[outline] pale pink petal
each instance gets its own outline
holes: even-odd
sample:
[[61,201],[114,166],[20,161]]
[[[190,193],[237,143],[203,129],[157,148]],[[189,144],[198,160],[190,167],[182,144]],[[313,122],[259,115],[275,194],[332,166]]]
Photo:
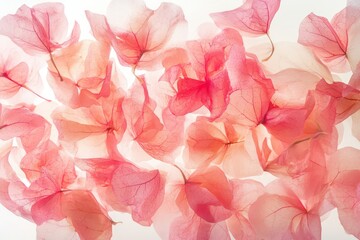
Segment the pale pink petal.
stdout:
[[110,27],[105,16],[98,14],[93,13],[89,11],[85,11],[86,16],[92,30],[92,33],[95,38],[96,39],[101,42],[108,44],[110,44],[111,35],[113,34],[110,29]]
[[242,6],[236,9],[224,12],[210,14],[217,26],[222,28],[231,27],[247,33],[258,35],[259,34],[266,34],[270,27],[271,22],[275,14],[278,10],[280,6],[280,0],[247,0]]
[[[249,213],[249,219],[256,232],[258,237],[265,239],[314,239],[321,240],[321,230],[320,217],[315,206],[306,206],[306,199],[304,200],[305,205],[287,185],[280,181],[276,181],[269,184],[267,188],[268,193],[266,193],[258,198],[250,208]],[[316,204],[320,204],[318,201]]]
[[356,89],[351,86],[341,82],[337,82],[332,84],[328,84],[323,80],[318,83],[316,87],[316,91],[320,93],[331,97],[335,100],[336,106],[336,123],[342,122],[344,120],[360,109],[360,90]]
[[[108,9],[107,19],[95,14],[87,13],[88,19],[90,20],[94,35],[98,39],[111,43],[122,65],[129,66],[135,68],[150,69],[160,67],[161,54],[170,42],[173,34],[186,23],[182,10],[177,6],[171,3],[164,3],[160,5],[158,9],[154,10],[148,9],[142,0],[136,1],[112,1]],[[118,11],[126,13],[119,16]],[[95,26],[96,23],[100,23],[100,26]]]
[[333,78],[327,66],[324,65],[314,54],[311,50],[297,43],[283,42],[273,44],[275,45],[274,52],[270,59],[262,62],[263,69],[270,73],[274,74],[279,72],[290,68],[294,68],[299,70],[303,70],[321,78],[325,79],[329,83],[333,82]]
[[249,213],[249,217],[250,221],[256,232],[258,237],[265,239],[282,239],[291,238],[291,233],[290,231],[292,219],[298,215],[302,214],[302,210],[297,208],[290,203],[285,200],[287,198],[276,195],[265,194],[259,198],[251,207]]
[[[46,222],[41,225],[37,226],[36,230],[36,234],[37,240],[45,240],[50,239],[57,240],[61,240],[65,239],[70,240],[79,240],[79,237],[74,230],[73,226],[65,219],[64,219],[60,221],[55,221],[51,220]],[[56,232],[56,235],[54,235],[54,232]]]
[[358,238],[360,237],[360,231],[356,224],[360,219],[360,180],[360,165],[358,159],[360,155],[360,150],[353,148],[342,148],[333,156],[332,163],[333,163],[332,168],[333,172],[331,176],[333,177],[330,190],[331,200],[338,210],[340,221],[346,232],[353,235]]
[[226,64],[228,71],[232,89],[233,91],[230,93],[228,106],[221,117],[232,123],[253,127],[261,123],[270,105],[270,100],[275,91],[271,80],[265,77],[256,58],[245,58],[245,54],[242,47],[236,45],[231,48],[228,61]]
[[327,19],[323,17],[318,16],[313,13],[311,13],[304,19],[300,26],[298,42],[302,44],[311,48],[318,57],[331,66],[340,65],[341,63],[341,67],[337,66],[333,69],[343,72],[344,71],[348,71],[349,67],[346,57],[347,51],[347,41],[344,42],[344,39],[340,39],[338,35]]
[[5,68],[1,74],[0,81],[0,91],[3,99],[4,98],[8,98],[16,94],[20,89],[21,88],[25,87],[26,88],[25,84],[28,79],[27,80],[28,76],[29,69],[27,64],[23,62],[22,62],[10,69],[6,69],[6,65],[2,67]]
[[111,182],[113,190],[118,201],[119,201],[125,205],[130,206],[132,210],[132,216],[135,221],[143,225],[150,225],[152,222],[151,218],[162,203],[164,196],[164,180],[159,171],[157,170],[148,171],[142,170],[130,164],[122,164],[114,172]]
[[48,122],[42,117],[32,112],[26,108],[15,108],[13,109],[0,105],[0,139],[4,140],[8,140],[15,137],[20,137],[24,148],[26,151],[30,151],[43,142],[49,139],[50,131],[50,127]]
[[25,218],[30,220],[31,216],[30,209],[26,205],[30,203],[29,199],[24,199],[23,195],[26,187],[17,176],[9,162],[9,157],[12,147],[10,143],[1,146],[0,153],[0,200],[1,204],[12,212]]
[[170,109],[166,108],[162,110],[161,118],[155,114],[153,110],[154,106],[152,99],[149,98],[147,87],[134,84],[130,98],[125,99],[122,107],[124,111],[126,120],[130,133],[135,141],[139,144],[144,151],[152,157],[164,161],[172,161],[174,152],[180,145],[183,141],[183,129],[184,117],[173,115]]
[[235,238],[236,239],[243,239],[243,240],[255,238],[256,234],[248,219],[248,211],[252,204],[256,201],[258,197],[264,194],[265,190],[264,186],[258,182],[251,180],[232,180],[231,182],[233,186],[234,193],[234,197],[232,203],[235,212],[231,218],[226,221],[230,231]]
[[[30,8],[24,5],[19,8],[16,14],[4,16],[0,22],[0,32],[9,37],[20,47],[26,52],[30,54],[43,53],[50,53],[57,49],[71,44],[72,43],[77,41],[80,33],[78,24],[75,24],[72,34],[68,40],[64,39],[67,32],[68,23],[64,13],[64,6],[60,3],[42,3]],[[9,24],[14,27],[9,28]]]
[[317,84],[321,79],[321,78],[307,71],[302,70],[294,68],[289,68],[291,69],[286,69],[275,74],[270,76],[273,84],[276,90],[272,98],[272,102],[276,105],[280,107],[288,107],[286,108],[299,107],[304,106],[306,99],[307,94],[309,90],[315,90]]

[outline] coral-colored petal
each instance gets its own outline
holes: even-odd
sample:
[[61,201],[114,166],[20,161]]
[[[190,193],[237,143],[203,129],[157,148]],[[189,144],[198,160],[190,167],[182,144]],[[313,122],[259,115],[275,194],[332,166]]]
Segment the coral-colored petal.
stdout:
[[186,196],[190,206],[198,216],[209,222],[218,222],[226,219],[231,216],[230,208],[233,195],[231,186],[223,172],[217,167],[212,166],[207,169],[197,171],[192,174],[186,182],[185,187]]
[[63,214],[64,214],[75,229],[75,230],[82,239],[95,239],[99,240],[102,239],[106,240],[110,240],[112,235],[112,222],[107,215],[104,210],[99,204],[91,192],[78,190],[76,191],[65,192],[62,197],[61,205]]

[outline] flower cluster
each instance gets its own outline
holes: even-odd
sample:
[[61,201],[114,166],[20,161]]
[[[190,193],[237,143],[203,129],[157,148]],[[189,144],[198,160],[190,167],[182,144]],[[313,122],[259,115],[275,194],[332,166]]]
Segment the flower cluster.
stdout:
[[[280,0],[248,0],[232,11],[212,13],[213,25],[206,25],[204,33],[197,39],[186,39],[187,22],[181,8],[171,3],[163,3],[155,10],[149,9],[142,0],[112,0],[106,16],[87,11],[86,16],[92,30],[93,40],[80,40],[80,27],[76,22],[68,34],[69,26],[62,3],[44,3],[29,7],[24,5],[14,14],[7,15],[0,20],[1,47],[0,60],[0,203],[14,213],[37,224],[38,239],[55,239],[53,231],[65,231],[58,239],[111,239],[113,227],[120,223],[112,219],[110,212],[129,213],[137,224],[154,227],[161,239],[266,239],[321,239],[321,217],[336,208],[345,231],[360,239],[360,149],[348,147],[338,149],[338,144],[343,134],[340,125],[346,118],[352,117],[352,134],[360,141],[360,5],[350,4],[329,20],[311,13],[300,24],[298,43],[277,43],[272,41],[269,31],[271,23],[280,6]],[[265,37],[267,42],[252,48],[245,45],[243,40]],[[275,180],[265,185],[253,177],[270,173]],[[43,96],[43,85],[54,95],[52,100]],[[340,81],[337,73],[348,73],[349,81]],[[122,69],[131,69],[132,77],[122,75]],[[45,81],[39,72],[45,65],[47,73]]]

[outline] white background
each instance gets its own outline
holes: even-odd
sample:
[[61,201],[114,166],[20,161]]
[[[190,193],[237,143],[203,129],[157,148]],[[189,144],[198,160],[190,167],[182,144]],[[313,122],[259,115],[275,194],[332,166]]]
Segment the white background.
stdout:
[[[283,0],[279,11],[276,15],[271,26],[270,35],[274,42],[279,41],[297,41],[298,27],[302,19],[311,12],[331,19],[332,16],[346,6],[346,0]],[[191,37],[196,37],[197,27],[202,23],[211,21],[209,13],[233,9],[240,6],[243,1],[235,0],[171,0],[168,2],[173,2],[181,6],[189,23],[189,32]],[[13,240],[36,239],[36,229],[35,225],[13,214],[0,205],[0,239]],[[72,0],[63,0],[66,13],[71,23],[74,19],[80,23],[82,34],[82,38],[91,38],[90,30],[85,17],[84,10],[89,10],[93,12],[105,14],[109,0],[103,0],[99,1],[95,0],[80,1]],[[123,223],[116,225],[113,229],[114,235],[113,239],[159,239],[152,228],[145,228],[134,223],[128,215],[123,214],[119,216]],[[342,228],[337,217],[336,211],[332,211],[322,225],[322,233],[323,239],[356,239],[346,234]],[[13,0],[11,1],[1,1],[0,6],[0,17],[10,14],[16,13],[17,8],[25,3],[29,6],[45,1],[35,0]],[[344,142],[340,145],[346,145],[359,146],[357,141],[352,138],[347,128],[345,128]],[[159,0],[144,0],[150,8],[155,8],[162,2]]]

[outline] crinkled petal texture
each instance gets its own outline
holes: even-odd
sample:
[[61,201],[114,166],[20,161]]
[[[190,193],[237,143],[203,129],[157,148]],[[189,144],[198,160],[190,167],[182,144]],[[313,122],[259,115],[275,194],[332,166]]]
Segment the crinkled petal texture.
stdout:
[[151,218],[162,203],[164,196],[164,180],[158,170],[144,171],[130,164],[122,164],[114,171],[111,183],[116,199],[123,204],[132,208],[132,215],[134,220],[144,225],[151,225]]
[[274,87],[270,79],[266,78],[263,73],[256,58],[246,58],[244,52],[239,46],[233,46],[230,50],[229,59],[227,62],[227,67],[231,81],[231,85],[233,90],[230,94],[228,106],[220,118],[225,119],[231,123],[233,123],[250,127],[254,127],[261,123],[271,104],[271,98],[274,93]]
[[211,16],[214,20],[215,24],[221,28],[225,28],[229,27],[237,29],[243,32],[255,35],[267,34],[274,16],[278,10],[280,6],[280,0],[247,0],[242,6],[236,9],[224,12],[216,13],[212,13]]
[[[29,7],[23,4],[15,14],[4,16],[0,21],[0,102],[0,203],[15,214],[37,224],[37,239],[77,239],[111,240],[114,222],[108,214],[120,217],[126,214],[143,227],[154,227],[162,240],[296,239],[321,240],[321,220],[331,210],[336,208],[340,221],[346,232],[360,239],[360,150],[350,147],[337,150],[347,133],[347,118],[352,117],[353,136],[360,139],[360,44],[359,4],[350,4],[359,0],[349,0],[348,6],[336,14],[331,21],[311,13],[301,22],[298,43],[271,42],[269,30],[282,0],[246,0],[236,9],[211,14],[214,23],[201,28],[198,39],[187,39],[183,31],[187,24],[182,9],[171,3],[160,3],[157,9],[149,9],[143,0],[112,0],[105,16],[85,11],[94,39],[78,41],[80,31],[76,22],[70,34],[62,3],[44,3]],[[243,42],[244,35],[268,37],[273,51],[266,59],[258,60],[265,47],[254,42]],[[47,79],[54,101],[37,104],[37,100],[46,100],[40,88],[42,70],[47,70]],[[353,73],[348,84],[345,73],[351,69]],[[120,73],[127,70],[133,75],[125,77]],[[113,50],[118,60],[110,59]]]
[[[87,16],[89,20],[95,37],[100,40],[106,41],[111,44],[115,51],[121,64],[125,66],[135,67],[141,69],[149,69],[158,68],[160,63],[160,56],[163,50],[167,48],[174,41],[173,34],[177,36],[176,32],[182,32],[181,30],[186,24],[182,9],[176,5],[171,3],[162,3],[157,10],[148,9],[142,0],[137,0],[133,1],[127,0],[123,1],[115,0],[110,3],[106,19],[102,16],[87,12]],[[119,11],[125,13],[119,15]]]
[[323,95],[331,97],[335,101],[336,115],[336,123],[341,122],[356,112],[360,109],[360,90],[356,89],[349,85],[339,82],[334,83],[330,85],[323,80],[318,83],[316,87],[316,91]]
[[26,187],[16,175],[13,170],[9,162],[9,157],[12,150],[11,142],[1,145],[0,152],[0,200],[1,204],[12,212],[23,217],[27,219],[31,219],[31,215],[29,209],[23,206],[29,203],[29,199],[22,199],[24,191],[25,191]]
[[[74,190],[66,192],[59,193],[39,201],[33,206],[32,211],[33,216],[36,216],[35,222],[40,225],[45,223],[49,218],[58,222],[61,220],[66,219],[75,230],[80,239],[95,239],[93,240],[111,239],[112,233],[112,222],[103,208],[99,204],[91,192],[80,190]],[[43,222],[41,218],[45,218]],[[45,227],[42,231],[46,231]]]
[[108,60],[110,51],[110,47],[106,44],[102,42],[83,40],[53,53],[53,59],[56,64],[57,65],[49,64],[50,75],[48,77],[48,81],[57,99],[67,105],[79,107],[81,101],[83,107],[85,104],[81,100],[81,96],[84,92],[88,92],[92,94],[100,94],[108,78],[110,80],[111,76],[112,64]]
[[[112,234],[112,222],[103,208],[101,207],[92,193],[86,190],[76,190],[70,189],[71,185],[75,184],[77,177],[74,164],[54,143],[48,141],[25,155],[21,160],[20,166],[30,185],[26,186],[18,176],[10,164],[9,159],[10,153],[15,153],[16,148],[12,150],[11,145],[5,148],[5,152],[0,153],[1,166],[0,177],[0,191],[2,192],[0,200],[2,204],[15,213],[35,222],[38,225],[46,224],[49,220],[57,222],[65,219],[76,233],[83,239],[110,239]],[[46,231],[45,227],[42,231]]]
[[1,92],[2,98],[6,98],[15,95],[24,84],[26,81],[28,71],[28,67],[23,61],[12,68],[10,69],[4,69],[1,78]]
[[149,96],[147,87],[134,84],[131,90],[130,96],[125,99],[123,104],[123,108],[128,128],[132,138],[136,141],[147,154],[156,159],[171,162],[174,158],[174,152],[183,142],[184,117],[180,116],[176,116],[167,108],[161,110],[161,116],[156,115],[154,111],[155,107],[154,101]]
[[[161,239],[193,239],[197,240],[206,239],[230,239],[230,233],[226,224],[225,221],[213,222],[209,222],[207,221],[197,214],[191,206],[188,199],[189,196],[186,191],[186,173],[182,172],[179,172],[180,168],[174,168],[172,167],[170,171],[175,178],[172,179],[168,178],[168,187],[166,190],[164,202],[160,208],[155,218],[154,225],[155,228],[161,237]],[[214,209],[213,214],[217,211]],[[167,218],[166,222],[162,221]]]
[[163,80],[169,82],[174,90],[175,94],[171,98],[169,102],[169,109],[175,115],[184,115],[195,111],[204,106],[208,109],[212,120],[218,118],[225,110],[229,101],[229,95],[232,89],[227,69],[225,67],[228,57],[228,53],[227,49],[235,45],[243,46],[242,38],[237,31],[230,29],[226,29],[211,39],[203,39],[196,41],[187,41],[187,48],[188,62],[182,63],[169,68],[163,78]]
[[114,159],[81,159],[77,162],[79,167],[86,171],[91,179],[94,180],[98,188],[101,197],[107,204],[111,210],[111,208],[119,211],[130,212],[134,220],[135,221],[145,226],[150,226],[152,223],[152,218],[162,203],[164,198],[164,192],[165,178],[161,174],[159,170],[148,170],[139,168],[123,159],[116,160]]
[[[27,178],[30,182],[37,182],[36,186],[46,188],[46,184],[52,182],[53,187],[59,189],[68,187],[76,181],[77,174],[76,173],[74,164],[67,154],[62,152],[60,148],[50,141],[43,144],[31,152],[25,155],[21,160],[20,167],[25,174]],[[46,182],[42,183],[43,179]]]
[[1,19],[0,24],[0,33],[7,36],[27,53],[33,55],[39,53],[50,53],[57,49],[70,45],[78,40],[80,33],[79,25],[76,22],[69,39],[65,38],[67,33],[68,23],[64,11],[64,6],[60,3],[42,3],[30,8],[25,5],[19,8],[15,15],[8,15]]
[[20,138],[22,145],[25,151],[30,151],[34,149],[41,144],[49,139],[50,133],[50,124],[42,117],[34,113],[29,109],[24,107],[18,108],[9,108],[0,104],[0,140],[8,140],[16,137]]
[[307,16],[300,25],[298,42],[312,49],[317,56],[328,65],[331,70],[338,72],[346,72],[350,70],[349,62],[347,58],[348,46],[348,32],[352,25],[355,24],[357,17],[360,12],[359,8],[348,6],[333,17],[332,21],[330,22],[325,18],[312,13]]

